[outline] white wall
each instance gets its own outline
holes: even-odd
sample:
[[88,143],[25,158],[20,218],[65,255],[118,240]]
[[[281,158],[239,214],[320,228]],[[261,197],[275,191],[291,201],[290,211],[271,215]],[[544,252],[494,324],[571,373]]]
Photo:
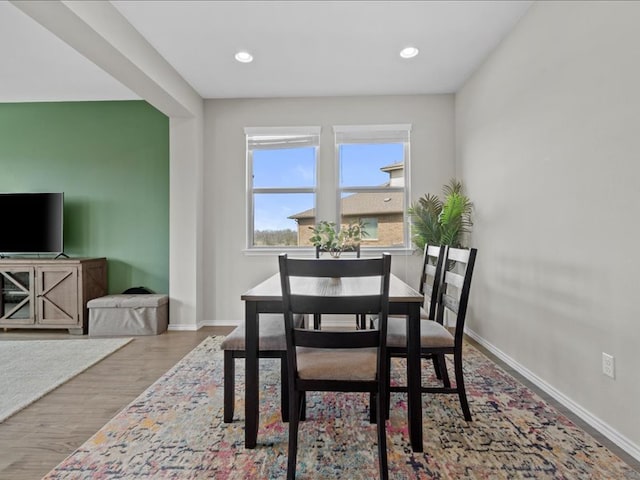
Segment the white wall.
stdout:
[[[333,177],[334,160],[333,125],[412,123],[411,146],[412,195],[414,200],[427,192],[440,193],[442,187],[454,174],[453,95],[435,95],[430,96],[351,97],[266,99],[205,100],[204,187],[204,319],[207,324],[235,324],[244,317],[241,294],[255,284],[277,272],[277,254],[266,256],[249,256],[242,252],[246,245],[246,163],[244,126],[280,126],[317,125],[322,126],[319,182],[324,182]],[[395,255],[392,262],[395,274],[417,285],[420,256]],[[322,204],[319,208],[320,216],[328,216],[334,207]]]
[[203,300],[202,265],[203,261],[202,234],[203,189],[202,184],[203,156],[203,114],[201,109],[191,118],[170,117],[170,262],[169,267],[170,285],[170,321],[169,330],[195,330],[201,326]]
[[[472,294],[469,327],[484,340],[517,363],[592,421],[635,456],[640,458],[640,373],[640,305],[637,292],[640,261],[635,251],[640,234],[638,215],[640,208],[640,61],[640,2],[569,2],[536,2],[514,31],[456,95],[457,167],[476,206],[473,243],[479,250]],[[601,352],[615,355],[616,380],[601,374]]]

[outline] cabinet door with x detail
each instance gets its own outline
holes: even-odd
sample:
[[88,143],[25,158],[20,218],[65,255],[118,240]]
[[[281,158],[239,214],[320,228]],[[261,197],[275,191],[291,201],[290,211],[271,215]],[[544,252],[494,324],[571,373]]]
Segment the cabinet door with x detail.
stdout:
[[74,266],[41,266],[36,268],[36,280],[37,284],[36,295],[38,307],[38,319],[40,324],[45,325],[60,326],[64,325],[71,326],[79,326],[78,268]]

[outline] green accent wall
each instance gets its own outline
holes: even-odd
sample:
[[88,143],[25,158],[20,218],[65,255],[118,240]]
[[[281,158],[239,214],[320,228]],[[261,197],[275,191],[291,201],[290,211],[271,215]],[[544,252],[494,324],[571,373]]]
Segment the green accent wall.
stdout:
[[[168,293],[169,285],[169,118],[144,101],[100,101],[94,102],[0,103],[0,192],[64,192],[64,252],[71,257],[106,257],[108,261],[108,293],[120,293],[131,286],[145,286],[159,293]],[[11,224],[21,219],[18,212],[0,212],[2,228],[14,228]]]

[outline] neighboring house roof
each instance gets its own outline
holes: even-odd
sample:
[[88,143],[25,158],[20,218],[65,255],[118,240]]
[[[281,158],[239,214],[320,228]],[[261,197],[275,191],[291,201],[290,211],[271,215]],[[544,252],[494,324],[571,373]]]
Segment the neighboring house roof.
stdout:
[[404,162],[396,162],[398,163],[391,164],[380,168],[381,171],[388,172],[394,170],[400,170],[404,169]]
[[[368,192],[358,193],[342,198],[342,214],[345,216],[363,216],[386,215],[395,214],[404,212],[403,199],[403,192],[393,191],[395,192],[382,191],[384,192]],[[306,219],[315,217],[315,209],[311,209],[289,216],[290,219]],[[399,162],[379,168],[391,175],[391,171],[404,170],[404,162]],[[389,181],[382,186],[390,186]],[[393,183],[393,178],[389,180]]]
[[[367,216],[395,214],[404,212],[403,203],[403,192],[366,192],[351,195],[342,199],[342,214],[345,216]],[[315,208],[289,216],[288,218],[293,219],[315,218]]]

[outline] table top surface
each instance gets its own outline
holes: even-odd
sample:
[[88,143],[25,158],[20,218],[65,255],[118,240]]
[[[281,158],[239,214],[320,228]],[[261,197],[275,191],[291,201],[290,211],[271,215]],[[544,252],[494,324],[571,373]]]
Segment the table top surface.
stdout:
[[[358,295],[377,294],[380,283],[379,277],[331,278],[319,278],[309,277],[301,278],[291,277],[291,288],[295,293],[325,296]],[[240,296],[243,301],[277,301],[282,300],[280,277],[278,272],[264,281],[250,289]],[[391,273],[389,291],[389,302],[413,302],[420,303],[424,301],[424,296],[396,276]]]

